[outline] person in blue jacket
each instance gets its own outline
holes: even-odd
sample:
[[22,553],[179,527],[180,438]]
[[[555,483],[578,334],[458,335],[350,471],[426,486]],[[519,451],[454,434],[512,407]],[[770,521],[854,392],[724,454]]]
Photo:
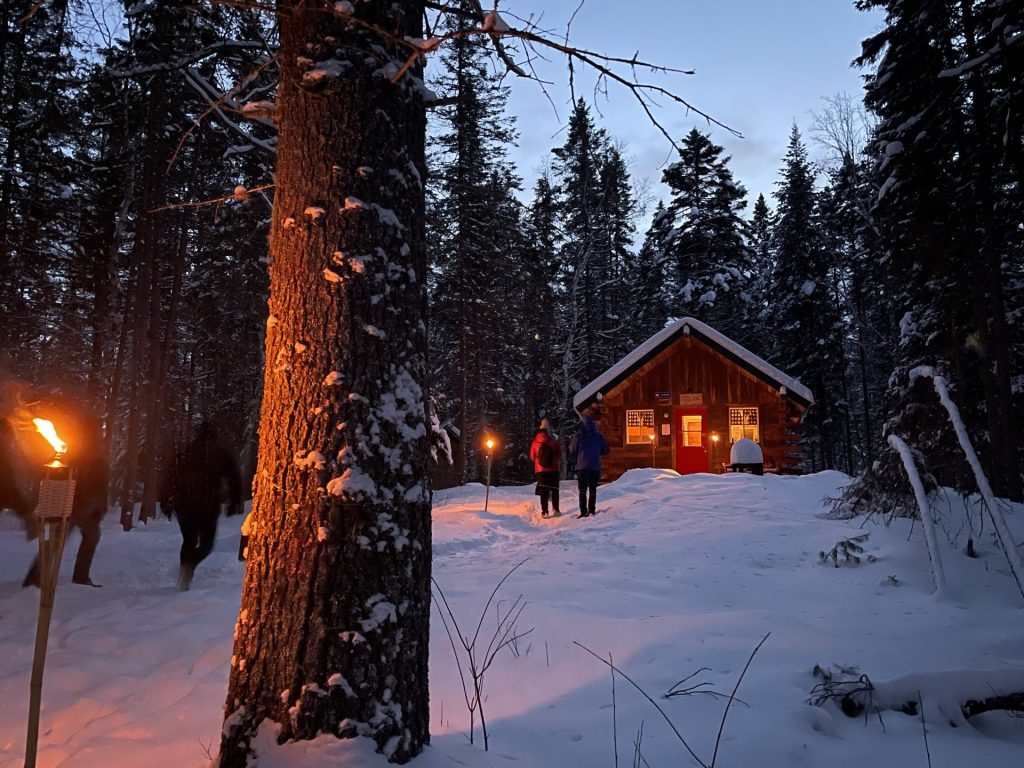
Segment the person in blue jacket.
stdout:
[[575,457],[576,474],[579,492],[580,518],[596,514],[596,491],[601,469],[601,457],[609,453],[609,445],[603,434],[599,431],[592,416],[584,415],[580,429],[571,441],[568,454],[570,458]]

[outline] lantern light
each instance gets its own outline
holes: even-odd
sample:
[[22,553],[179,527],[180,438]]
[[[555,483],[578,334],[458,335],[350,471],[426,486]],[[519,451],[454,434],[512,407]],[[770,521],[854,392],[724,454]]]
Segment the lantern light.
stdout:
[[711,439],[714,443],[718,442],[720,438],[718,434],[714,432],[711,435]]

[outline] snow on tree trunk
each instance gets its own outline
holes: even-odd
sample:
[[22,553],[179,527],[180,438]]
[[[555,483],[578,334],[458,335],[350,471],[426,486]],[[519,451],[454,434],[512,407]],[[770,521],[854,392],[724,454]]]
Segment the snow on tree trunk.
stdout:
[[924,487],[914,461],[912,453],[908,445],[901,438],[891,433],[888,437],[889,444],[897,450],[902,460],[916,499],[920,511],[927,549],[931,563],[933,579],[935,587],[935,596],[942,598],[948,594],[948,589],[946,581],[933,520]]
[[263,399],[247,565],[234,647],[220,759],[222,768],[245,766],[252,737],[265,720],[280,728],[278,739],[310,739],[322,733],[372,736],[389,760],[406,762],[429,741],[427,669],[431,551],[427,466],[429,445],[424,399],[426,345],[423,230],[424,116],[421,81],[410,73],[393,85],[390,80],[406,52],[394,41],[419,34],[423,2],[357,4],[358,25],[298,0],[282,1],[278,109],[280,137],[270,252],[270,292]]
[[949,395],[948,382],[943,376],[935,375],[934,370],[927,367],[920,367],[911,372],[911,376],[930,376],[941,403],[947,411],[961,447],[972,470],[1011,572],[1023,597],[1024,595],[1024,567],[1017,546],[1011,533],[972,443],[958,408]]

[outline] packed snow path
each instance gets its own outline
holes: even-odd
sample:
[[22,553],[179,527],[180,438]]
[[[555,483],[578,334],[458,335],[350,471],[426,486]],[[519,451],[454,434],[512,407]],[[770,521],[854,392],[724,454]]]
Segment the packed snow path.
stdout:
[[[954,729],[939,702],[938,671],[1024,669],[1024,611],[1002,556],[987,531],[976,540],[980,558],[966,558],[959,500],[939,518],[951,598],[935,601],[921,529],[902,519],[891,526],[820,519],[824,498],[834,496],[847,478],[835,472],[800,478],[701,475],[680,477],[668,471],[636,470],[599,489],[597,517],[577,519],[573,484],[563,484],[561,518],[543,520],[531,487],[491,489],[488,513],[482,512],[484,488],[473,485],[434,494],[434,574],[465,631],[471,631],[492,588],[511,567],[529,557],[504,586],[498,600],[526,599],[520,629],[534,629],[518,646],[518,655],[503,650],[485,680],[491,752],[467,743],[468,719],[448,639],[435,612],[431,646],[432,746],[411,764],[420,768],[613,766],[613,715],[617,728],[620,765],[632,765],[637,731],[643,723],[641,751],[651,767],[695,765],[650,704],[618,678],[613,712],[610,672],[573,641],[613,660],[659,702],[700,757],[709,762],[724,702],[708,696],[660,698],[676,682],[705,666],[695,679],[726,695],[760,637],[772,632],[747,674],[727,721],[718,766],[926,766],[921,720],[891,711],[865,721],[807,705],[814,664],[852,666],[880,682],[918,672],[933,766],[1017,768],[1024,753],[1024,721],[996,711]],[[180,541],[176,525],[160,519],[124,535],[110,516],[92,574],[103,590],[68,583],[78,535],[70,538],[57,597],[44,685],[40,768],[205,767],[217,746],[242,572],[237,561],[237,518],[222,520],[216,551],[198,569],[192,591],[180,594],[174,587]],[[0,766],[21,766],[38,592],[19,587],[34,550],[8,515],[0,523]],[[366,740],[339,742],[331,738],[276,747],[267,733],[259,768],[384,765]],[[871,534],[864,549],[878,561],[837,568],[819,562],[818,552],[861,533]],[[1009,508],[1009,523],[1021,539],[1024,508]],[[494,607],[481,634],[490,639]]]

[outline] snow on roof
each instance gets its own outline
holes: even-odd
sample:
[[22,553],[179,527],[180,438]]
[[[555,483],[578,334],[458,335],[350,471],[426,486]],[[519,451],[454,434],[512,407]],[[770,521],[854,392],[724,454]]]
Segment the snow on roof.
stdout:
[[574,396],[573,407],[579,410],[600,395],[605,394],[620,383],[636,367],[665,349],[678,335],[694,335],[754,371],[760,373],[762,377],[785,389],[787,393],[808,404],[813,403],[813,396],[810,390],[799,382],[732,340],[700,321],[689,317],[684,317],[668,325],[641,344],[614,365],[585,386]]

